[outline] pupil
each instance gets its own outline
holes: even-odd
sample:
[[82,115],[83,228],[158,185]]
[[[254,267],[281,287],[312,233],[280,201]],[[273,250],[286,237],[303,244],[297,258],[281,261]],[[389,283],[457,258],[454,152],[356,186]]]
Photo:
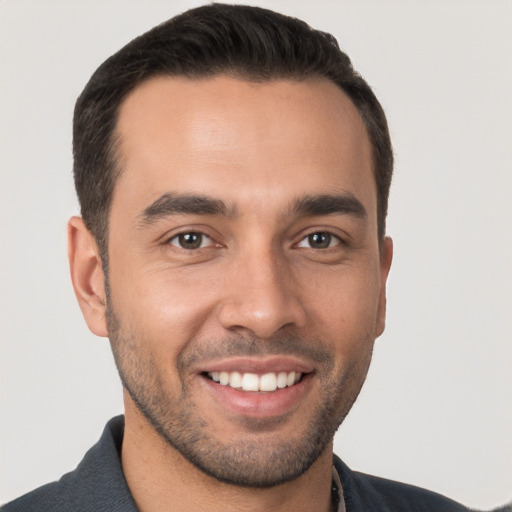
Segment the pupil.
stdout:
[[187,249],[191,249],[200,248],[202,240],[202,235],[198,233],[187,233],[179,235],[179,242],[182,247]]
[[315,248],[325,248],[329,247],[331,240],[331,235],[328,233],[314,233],[314,234],[308,236],[310,245]]

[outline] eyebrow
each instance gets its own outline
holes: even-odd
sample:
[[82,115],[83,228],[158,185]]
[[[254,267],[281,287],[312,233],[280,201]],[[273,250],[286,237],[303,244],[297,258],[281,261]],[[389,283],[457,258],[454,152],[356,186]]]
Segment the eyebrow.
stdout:
[[349,193],[341,195],[332,195],[328,194],[320,195],[307,195],[296,200],[292,208],[293,212],[298,215],[306,215],[317,216],[337,214],[349,215],[362,219],[367,219],[367,211],[363,205],[356,197]]
[[[146,227],[163,218],[173,215],[213,215],[234,216],[235,210],[228,207],[224,201],[202,195],[170,193],[165,193],[147,207],[139,216],[139,227]],[[324,194],[320,195],[308,195],[298,198],[293,204],[291,210],[292,214],[303,216],[318,216],[338,214],[350,215],[357,218],[366,219],[367,211],[359,200],[349,193],[341,195]]]
[[225,203],[221,200],[200,195],[190,194],[165,193],[161,196],[145,209],[139,216],[139,223],[143,228],[162,218],[172,215],[182,214],[197,215],[223,215],[227,216],[233,214]]

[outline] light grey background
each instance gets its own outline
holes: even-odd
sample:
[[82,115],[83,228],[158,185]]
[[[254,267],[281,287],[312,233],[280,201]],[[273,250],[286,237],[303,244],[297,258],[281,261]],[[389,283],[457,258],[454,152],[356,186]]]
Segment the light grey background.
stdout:
[[[377,1],[364,0],[268,1],[251,2],[301,17],[314,26],[334,33],[376,92],[387,110],[396,153],[396,176],[392,191],[388,231],[395,239],[395,258],[389,285],[388,331],[378,341],[369,378],[357,404],[336,437],[336,452],[355,469],[428,487],[475,507],[489,508],[512,498],[512,46],[512,2],[495,0]],[[0,0],[0,286],[1,386],[0,503],[53,479],[76,466],[86,449],[95,442],[108,418],[122,411],[121,389],[106,341],[89,334],[77,306],[68,277],[65,234],[66,219],[77,212],[71,176],[71,118],[75,98],[99,63],[133,37],[199,1],[114,1]]]

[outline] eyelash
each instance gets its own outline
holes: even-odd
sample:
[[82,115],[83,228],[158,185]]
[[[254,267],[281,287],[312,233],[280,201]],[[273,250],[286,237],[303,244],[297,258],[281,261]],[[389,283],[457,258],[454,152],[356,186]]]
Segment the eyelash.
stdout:
[[[315,250],[326,250],[346,243],[338,236],[328,231],[314,231],[304,236],[295,246],[299,248],[309,248]],[[180,249],[187,251],[194,251],[200,249],[208,247],[203,245],[205,241],[209,241],[208,244],[209,245],[215,242],[209,235],[200,231],[185,231],[172,236],[166,243]],[[181,242],[185,241],[187,236],[197,243],[191,247],[184,247]],[[321,244],[326,245],[323,247],[313,247],[311,243],[315,243],[314,239],[315,237],[319,238]],[[301,244],[304,243],[309,243],[307,247]]]
[[[345,244],[345,242],[337,235],[328,231],[315,231],[308,234],[302,238],[296,246],[302,248],[305,246],[301,245],[305,242],[309,242],[309,248],[316,250],[322,250],[331,249],[339,245]],[[328,245],[325,247],[312,247],[311,244],[313,238],[316,237],[320,237],[320,236],[325,238],[325,240],[321,240]],[[332,242],[336,242],[333,245]]]
[[[176,234],[169,239],[166,243],[180,249],[188,251],[192,251],[205,248],[202,243],[207,239],[211,244],[214,240],[208,235],[202,232],[198,231],[187,231]],[[179,243],[183,241],[187,236],[199,238],[198,246],[194,247],[185,247]],[[172,243],[175,241],[177,243]]]

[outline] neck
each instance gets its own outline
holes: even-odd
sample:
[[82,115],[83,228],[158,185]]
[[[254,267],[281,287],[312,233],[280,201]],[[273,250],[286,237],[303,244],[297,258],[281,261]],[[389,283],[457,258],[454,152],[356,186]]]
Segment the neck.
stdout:
[[268,488],[256,488],[242,487],[221,482],[207,475],[193,465],[163,439],[137,410],[127,407],[125,417],[125,433],[122,448],[122,466],[130,490],[140,512],[155,512],[163,510],[179,510],[183,512],[196,512],[201,509],[213,512],[265,511],[282,512],[286,511],[301,512],[329,512],[331,507],[332,443],[328,446],[309,470],[293,481]]

